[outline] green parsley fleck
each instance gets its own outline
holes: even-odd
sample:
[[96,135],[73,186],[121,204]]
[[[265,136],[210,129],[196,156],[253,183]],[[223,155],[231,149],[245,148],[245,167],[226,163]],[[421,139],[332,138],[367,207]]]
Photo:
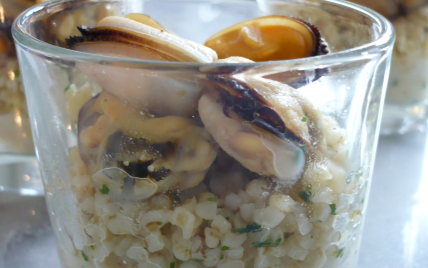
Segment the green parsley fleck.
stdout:
[[225,217],[226,220],[229,220],[231,218],[229,217]]
[[221,256],[219,260],[223,260],[224,259],[224,255],[221,255]]
[[262,231],[262,226],[255,223],[248,225],[245,227],[244,228],[232,229],[232,232],[239,233],[253,233]]
[[311,236],[311,240],[313,238],[312,234]]
[[145,138],[141,138],[138,140],[142,143],[145,143],[146,141],[146,139]]
[[82,251],[81,252],[82,256],[85,261],[88,261],[89,259],[86,254]]
[[207,201],[216,202],[218,201],[218,197],[210,197],[206,199]]
[[91,245],[90,247],[93,251],[95,249],[94,245]]
[[394,80],[392,83],[392,86],[396,87],[396,85],[397,87],[399,83],[398,80]]
[[156,222],[156,223],[158,226],[162,225],[162,222],[158,222],[160,221]]
[[197,262],[203,262],[203,259],[193,259]]
[[426,33],[428,33],[428,27],[424,27],[425,34]]
[[103,186],[101,190],[100,191],[101,193],[107,195],[109,192],[110,191],[108,187],[104,184],[103,185]]
[[64,90],[64,92],[65,92],[71,88],[71,84],[67,86]]
[[171,262],[170,264],[170,268],[175,268],[175,262]]
[[228,250],[231,249],[227,246],[223,246],[222,245],[221,250]]
[[299,197],[305,202],[309,204],[313,203],[310,200],[312,193],[309,191],[302,191],[299,193]]
[[265,241],[257,243],[255,243],[251,244],[252,249],[253,248],[264,247],[276,247],[280,244],[281,240],[281,238],[276,239],[278,240],[273,241],[269,240],[269,239]]
[[301,122],[302,122],[306,123],[307,121],[307,117],[303,117],[301,118]]
[[106,102],[107,100],[108,99],[104,99],[103,102]]
[[339,249],[337,254],[336,257],[337,258],[338,258],[342,255],[345,248],[341,248],[343,249]]
[[365,203],[364,202],[364,197],[361,201],[361,204]]
[[331,204],[329,205],[331,209],[331,213],[329,214],[334,215],[336,215],[336,204]]

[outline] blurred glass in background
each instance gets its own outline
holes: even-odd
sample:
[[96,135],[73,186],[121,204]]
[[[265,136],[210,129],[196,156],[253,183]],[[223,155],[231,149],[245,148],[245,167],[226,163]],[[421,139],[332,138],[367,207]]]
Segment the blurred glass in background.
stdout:
[[390,76],[388,86],[381,131],[382,134],[392,134],[397,133],[402,134],[415,129],[423,128],[428,116],[428,0],[403,0],[399,1],[385,0],[349,0],[373,9],[386,17],[392,22],[396,32],[396,40],[393,53]]
[[15,18],[24,10],[43,1],[39,0],[0,0],[0,194],[4,198],[7,193],[25,195],[42,195],[43,191],[42,182],[39,174],[37,162],[34,155],[34,147],[33,142],[22,81],[14,44],[11,34],[11,26]]

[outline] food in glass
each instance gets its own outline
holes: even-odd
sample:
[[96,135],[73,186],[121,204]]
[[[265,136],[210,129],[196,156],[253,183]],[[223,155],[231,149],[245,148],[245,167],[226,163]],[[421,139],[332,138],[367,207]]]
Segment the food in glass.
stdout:
[[[52,163],[42,167],[48,204],[52,213],[52,223],[56,232],[59,252],[64,267],[303,267],[355,267],[362,219],[378,129],[377,119],[394,34],[390,25],[372,12],[360,16],[374,23],[363,26],[371,39],[368,47],[354,53],[328,53],[335,44],[323,39],[321,30],[309,23],[307,17],[293,18],[286,13],[260,17],[252,15],[247,19],[224,29],[212,24],[204,46],[182,36],[176,30],[185,29],[186,20],[199,18],[183,17],[186,9],[203,8],[206,3],[199,1],[178,2],[172,14],[161,8],[165,1],[149,1],[143,8],[162,11],[159,22],[147,15],[119,13],[128,7],[122,2],[116,2],[117,16],[105,16],[95,25],[74,25],[81,34],[61,40],[48,25],[61,20],[68,9],[77,10],[96,5],[112,6],[111,1],[96,3],[82,1],[78,4],[71,2],[49,4],[57,11],[47,17],[30,11],[17,20],[15,35],[19,48],[42,43],[44,47],[33,54],[18,48],[24,76],[34,79],[28,96],[41,163]],[[300,4],[284,1],[281,5],[291,10],[311,8],[315,2],[327,9],[353,10],[339,3],[329,4],[318,1],[306,1]],[[229,16],[236,7],[258,10],[256,4],[248,1],[231,1],[226,3],[209,3]],[[43,35],[33,44],[24,42],[40,25],[44,25]],[[166,23],[176,13],[182,20]],[[361,39],[354,39],[351,46],[359,47]]]

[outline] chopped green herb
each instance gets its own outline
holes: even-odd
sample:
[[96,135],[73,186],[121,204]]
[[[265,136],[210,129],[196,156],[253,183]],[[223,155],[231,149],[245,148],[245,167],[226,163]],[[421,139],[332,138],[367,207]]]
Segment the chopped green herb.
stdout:
[[160,221],[156,222],[156,223],[158,226],[162,225],[162,222],[158,222]]
[[301,121],[305,123],[306,121],[307,123],[307,117],[302,117]]
[[101,190],[100,191],[101,193],[107,195],[109,192],[110,191],[108,187],[104,184],[103,185],[103,186]]
[[428,32],[428,27],[424,27],[424,30],[427,34]]
[[93,251],[94,249],[94,245],[91,245],[90,247]]
[[197,262],[203,262],[203,259],[193,259]]
[[20,75],[20,70],[18,69],[16,70],[14,70],[14,74],[15,78],[18,78]]
[[65,92],[71,88],[71,84],[67,86],[64,90],[64,92]]
[[107,100],[108,99],[104,99],[103,102],[106,102]]
[[215,202],[219,199],[216,197],[211,197],[207,198],[207,201]]
[[232,232],[239,233],[253,233],[262,231],[262,226],[255,223],[248,225],[245,227],[244,228],[232,229]]
[[228,250],[231,249],[227,246],[223,246],[222,245],[221,250]]
[[82,251],[81,252],[82,256],[85,261],[88,261],[89,259],[86,254]]
[[339,249],[337,254],[336,257],[337,258],[339,258],[342,254],[344,250],[344,248],[340,249]]
[[365,203],[364,202],[364,197],[361,201],[361,204]]
[[146,141],[146,139],[145,138],[141,138],[138,140],[142,143],[145,143]]
[[392,86],[396,87],[399,83],[398,80],[394,80],[392,83]]
[[334,215],[336,215],[336,204],[331,204],[329,205],[331,209],[331,213],[329,214]]
[[170,268],[175,268],[175,262],[171,262],[170,264]]
[[229,217],[225,217],[226,220],[229,220],[231,218]]
[[254,248],[263,247],[276,247],[280,244],[281,240],[281,238],[276,239],[278,240],[273,241],[269,240],[269,239],[265,241],[257,243],[250,244],[252,245],[250,246]]
[[312,234],[311,236],[311,240],[313,238]]
[[310,200],[312,193],[309,191],[302,191],[299,193],[299,197],[305,202],[309,204],[313,203]]
[[221,255],[221,256],[219,260],[223,260],[224,259],[224,255]]

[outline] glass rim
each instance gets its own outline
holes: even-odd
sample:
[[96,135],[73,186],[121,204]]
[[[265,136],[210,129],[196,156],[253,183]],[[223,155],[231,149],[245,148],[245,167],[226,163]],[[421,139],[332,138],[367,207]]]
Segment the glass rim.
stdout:
[[[269,61],[246,63],[206,63],[184,62],[175,62],[155,61],[125,58],[100,55],[87,53],[73,50],[53,45],[40,40],[25,31],[23,26],[33,15],[61,4],[68,3],[75,5],[84,2],[90,2],[96,4],[94,0],[55,0],[53,1],[43,2],[28,9],[19,15],[15,20],[12,27],[12,33],[16,46],[23,46],[25,49],[47,57],[61,59],[68,59],[75,61],[97,63],[103,62],[112,65],[122,64],[135,66],[140,68],[155,69],[159,68],[166,69],[184,69],[189,68],[191,69],[212,66],[216,68],[223,66],[236,66],[252,68],[259,67],[271,67],[289,65],[313,65],[315,60],[319,64],[325,64],[329,62],[336,62],[340,59],[354,60],[367,57],[367,56],[392,45],[395,39],[395,32],[391,23],[384,17],[378,13],[366,7],[354,3],[337,0],[303,0],[306,2],[318,3],[322,2],[328,4],[347,9],[368,19],[379,27],[379,37],[371,42],[349,49],[329,54],[290,60]],[[216,2],[231,2],[228,0],[216,0]],[[237,2],[244,2],[244,0],[233,0]],[[116,0],[111,1],[107,0],[103,2],[116,2]],[[178,0],[162,0],[175,2]]]

